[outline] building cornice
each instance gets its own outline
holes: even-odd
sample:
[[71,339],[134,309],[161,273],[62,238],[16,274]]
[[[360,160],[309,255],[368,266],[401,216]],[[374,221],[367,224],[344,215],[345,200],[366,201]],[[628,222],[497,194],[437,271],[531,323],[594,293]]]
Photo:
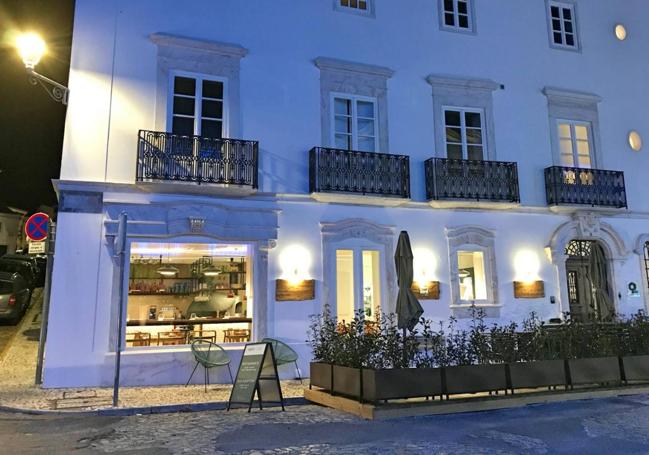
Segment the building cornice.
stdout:
[[443,88],[460,89],[477,90],[494,91],[500,88],[500,84],[492,80],[486,79],[482,79],[468,78],[456,76],[446,75],[430,74],[425,80],[434,88]]
[[559,103],[582,104],[596,104],[602,101],[601,97],[592,93],[568,90],[552,87],[544,87],[542,91],[549,101]]
[[223,56],[234,58],[242,58],[247,55],[248,50],[240,45],[186,37],[163,33],[154,33],[148,36],[152,42],[158,46],[177,47],[187,48],[217,54]]
[[387,79],[392,77],[394,73],[392,69],[385,67],[336,59],[324,57],[319,57],[314,60],[314,64],[321,70],[340,71],[370,75],[382,77]]

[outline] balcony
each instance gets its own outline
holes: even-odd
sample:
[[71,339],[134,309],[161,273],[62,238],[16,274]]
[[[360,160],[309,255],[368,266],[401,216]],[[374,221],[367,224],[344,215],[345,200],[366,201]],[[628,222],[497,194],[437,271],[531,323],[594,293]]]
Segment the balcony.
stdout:
[[[410,196],[410,185],[409,156],[369,152],[363,152],[329,148],[315,147],[309,153],[310,191],[317,200],[345,202],[377,203],[388,205],[398,205],[405,202]],[[372,202],[370,198],[356,199],[352,196],[376,196],[377,200]],[[335,197],[326,197],[332,193]]]
[[425,161],[426,194],[429,201],[446,201],[442,203],[431,203],[432,205],[449,206],[488,206],[493,204],[494,207],[505,208],[520,203],[517,167],[516,162],[509,162],[436,158],[431,158]]
[[545,169],[545,179],[547,203],[552,206],[563,205],[588,205],[594,207],[627,208],[625,185],[623,172],[606,170],[553,166]]
[[[209,191],[216,189],[230,189],[229,193],[237,192],[250,193],[258,188],[258,142],[236,139],[221,139],[196,136],[181,136],[170,133],[139,130],[138,155],[136,174],[136,182],[156,183],[160,186],[159,190],[164,191],[164,184],[175,183],[183,183],[202,186]],[[180,186],[176,185],[173,189],[178,190]]]

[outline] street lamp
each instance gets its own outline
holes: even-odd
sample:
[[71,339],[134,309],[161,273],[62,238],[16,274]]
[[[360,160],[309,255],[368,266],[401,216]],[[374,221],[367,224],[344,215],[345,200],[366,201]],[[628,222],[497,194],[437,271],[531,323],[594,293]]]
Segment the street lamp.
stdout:
[[52,99],[65,105],[67,105],[69,90],[67,87],[40,74],[35,71],[35,67],[39,62],[46,51],[46,45],[42,38],[36,33],[31,32],[22,34],[17,37],[15,42],[18,52],[22,59],[28,74],[29,82],[34,85],[41,85]]

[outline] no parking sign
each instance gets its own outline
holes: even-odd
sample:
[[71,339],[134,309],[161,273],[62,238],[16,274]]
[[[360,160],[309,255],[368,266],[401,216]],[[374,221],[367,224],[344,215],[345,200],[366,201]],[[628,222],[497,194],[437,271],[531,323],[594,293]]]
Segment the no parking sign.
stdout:
[[48,235],[49,223],[49,216],[44,213],[40,212],[34,214],[29,217],[25,225],[25,233],[28,238],[32,241],[37,242],[42,241],[46,239]]

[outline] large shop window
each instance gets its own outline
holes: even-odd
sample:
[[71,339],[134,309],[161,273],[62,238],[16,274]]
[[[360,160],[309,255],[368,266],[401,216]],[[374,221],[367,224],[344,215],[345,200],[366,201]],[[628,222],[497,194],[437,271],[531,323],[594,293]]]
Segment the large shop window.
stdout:
[[127,315],[126,344],[127,348],[137,347],[187,345],[196,339],[204,339],[218,343],[250,342],[252,323],[252,303],[249,297],[252,270],[248,245],[236,244],[157,243],[137,242],[131,245]]
[[222,138],[224,130],[224,81],[198,76],[192,76],[184,73],[172,75],[171,125],[171,130],[174,134],[191,136],[197,135],[209,138]]
[[339,321],[351,321],[360,309],[368,320],[374,320],[381,306],[381,285],[380,252],[376,250],[346,249],[337,249],[336,254],[336,314]]
[[458,251],[458,278],[460,290],[460,299],[463,301],[485,301],[487,298],[487,286],[486,279],[484,255],[482,251]]

